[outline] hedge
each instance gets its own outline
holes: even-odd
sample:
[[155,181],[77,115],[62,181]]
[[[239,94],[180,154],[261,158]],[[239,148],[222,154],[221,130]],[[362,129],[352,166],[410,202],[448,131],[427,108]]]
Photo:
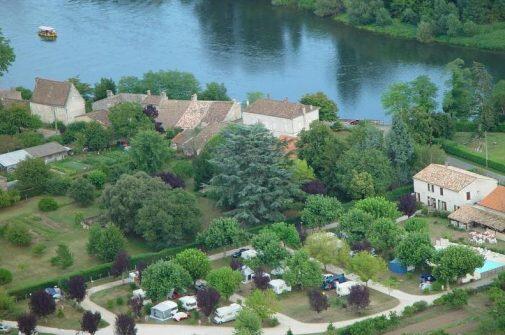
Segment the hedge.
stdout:
[[[485,158],[478,155],[470,151],[466,148],[454,142],[445,140],[441,142],[442,147],[447,153],[470,161],[478,164],[482,166],[486,166],[486,162]],[[487,164],[488,167],[500,172],[505,173],[505,164],[503,163],[488,159]]]
[[[38,281],[35,283],[30,284],[14,289],[8,291],[9,294],[19,299],[24,299],[31,293],[35,291],[49,287],[57,286],[64,287],[66,286],[66,282],[72,277],[78,275],[84,277],[85,281],[87,282],[91,280],[110,276],[110,272],[112,263],[104,263],[99,265],[86,269],[73,272],[68,274],[43,281]],[[166,259],[174,256],[181,251],[187,248],[193,248],[198,246],[194,243],[182,246],[164,249],[158,252],[144,253],[135,255],[131,257],[131,268],[132,268],[141,261],[142,261],[148,264],[156,261],[160,259]]]

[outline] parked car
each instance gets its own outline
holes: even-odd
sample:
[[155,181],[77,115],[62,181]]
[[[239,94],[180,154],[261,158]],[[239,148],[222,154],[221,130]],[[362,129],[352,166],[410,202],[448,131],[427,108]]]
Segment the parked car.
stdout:
[[188,314],[184,312],[178,312],[173,315],[173,319],[178,322],[180,321],[188,318]]
[[291,291],[291,287],[287,285],[287,284],[284,280],[280,279],[274,279],[269,282],[269,286],[273,291],[276,294],[281,294],[285,292],[289,292]]
[[421,283],[424,282],[435,282],[436,280],[436,279],[433,275],[429,274],[422,274],[420,277]]
[[353,281],[346,281],[348,282],[341,283],[337,283],[336,286],[336,292],[338,296],[346,296],[350,294],[350,290],[352,286],[358,285],[358,283]]
[[242,253],[245,251],[250,250],[247,248],[242,248],[236,251],[232,254],[232,258],[237,258],[241,257]]
[[1,323],[0,324],[0,333],[5,334],[10,333],[12,329],[9,325]]
[[337,283],[343,283],[347,281],[347,279],[343,273],[341,274],[324,274],[323,277],[323,282],[321,286],[322,290],[328,290],[335,289]]
[[189,311],[197,308],[197,300],[195,296],[185,296],[178,299],[178,300],[184,310]]

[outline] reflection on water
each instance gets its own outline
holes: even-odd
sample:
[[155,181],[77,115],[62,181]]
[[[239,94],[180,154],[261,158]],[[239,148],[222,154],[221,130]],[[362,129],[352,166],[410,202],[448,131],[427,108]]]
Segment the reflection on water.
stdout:
[[[224,82],[233,98],[244,99],[248,91],[262,91],[280,99],[286,97],[294,101],[305,93],[321,90],[337,100],[342,117],[385,119],[380,104],[380,94],[393,82],[412,79],[421,74],[427,74],[443,89],[445,79],[444,64],[458,57],[471,61],[476,60],[485,64],[496,78],[505,78],[505,54],[493,53],[390,39],[336,24],[329,19],[320,19],[310,14],[289,9],[272,7],[267,0],[170,0],[132,1],[78,0],[68,1],[46,0],[0,0],[0,27],[11,40],[17,55],[17,61],[0,81],[0,87],[19,85],[32,87],[34,76],[62,79],[78,75],[85,81],[92,83],[105,76],[117,79],[125,75],[140,75],[148,70],[175,69],[194,73],[201,82],[217,81]],[[57,42],[42,42],[36,36],[36,27],[43,24],[56,27],[59,34]]]

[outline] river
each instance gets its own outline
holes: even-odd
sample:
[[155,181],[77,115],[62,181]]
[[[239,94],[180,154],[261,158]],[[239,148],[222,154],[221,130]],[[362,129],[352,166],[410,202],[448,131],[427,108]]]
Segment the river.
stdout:
[[[497,53],[392,39],[358,30],[296,10],[271,6],[268,0],[164,0],[139,1],[71,0],[67,1],[45,0],[0,0],[0,27],[15,49],[16,61],[0,81],[0,87],[23,85],[33,89],[35,76],[62,80],[77,75],[84,81],[93,84],[101,77],[111,77],[116,80],[125,75],[140,75],[149,70],[178,70],[191,72],[203,83],[213,81],[225,83],[230,96],[238,100],[244,100],[247,92],[260,91],[270,94],[272,98],[296,100],[306,92],[323,91],[338,102],[341,117],[387,119],[381,107],[380,95],[393,82],[411,80],[424,73],[438,85],[441,97],[446,79],[445,64],[458,57],[470,62],[475,60],[484,63],[495,78],[505,78],[505,53]],[[58,30],[59,36],[56,42],[42,42],[36,34],[38,25],[50,25]]]

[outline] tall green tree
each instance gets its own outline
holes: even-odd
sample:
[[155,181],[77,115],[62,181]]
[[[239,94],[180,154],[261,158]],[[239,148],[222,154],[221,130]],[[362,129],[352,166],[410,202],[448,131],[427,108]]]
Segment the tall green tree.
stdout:
[[355,203],[354,208],[362,210],[367,213],[371,215],[376,219],[381,218],[387,218],[395,220],[397,218],[401,215],[397,207],[396,203],[388,200],[381,196],[376,197],[371,197],[360,200]]
[[112,78],[101,78],[99,82],[95,83],[93,95],[94,95],[94,99],[95,101],[103,99],[107,97],[107,91],[110,90],[113,94],[117,94],[117,89],[116,84]]
[[10,45],[10,41],[6,38],[4,36],[0,28],[0,77],[2,77],[3,73],[7,72],[8,67],[14,62],[15,58],[15,54],[13,49]]
[[309,195],[307,198],[304,209],[303,208],[301,219],[304,225],[308,228],[320,228],[328,224],[335,222],[343,213],[343,209],[342,205],[338,199],[333,197],[320,195]]
[[375,125],[369,122],[364,121],[353,127],[350,134],[346,139],[350,146],[358,148],[362,150],[375,149],[380,151],[384,150],[384,132]]
[[410,181],[412,160],[414,155],[414,144],[407,129],[405,124],[399,115],[394,115],[393,120],[392,127],[386,138],[387,151],[392,163],[393,168],[395,171],[397,181],[402,184]]
[[227,90],[224,84],[222,83],[213,82],[206,84],[206,89],[200,93],[198,97],[200,100],[221,101],[227,101],[231,100],[229,96],[227,94]]
[[161,134],[153,130],[140,130],[131,141],[131,148],[129,152],[130,156],[135,167],[141,170],[152,174],[161,170],[163,166],[172,155],[173,151],[169,146],[169,144]]
[[287,258],[288,254],[287,250],[282,246],[280,238],[273,232],[268,230],[263,230],[258,234],[253,237],[252,242],[253,248],[259,252],[257,257],[261,264],[274,268],[278,267],[283,260]]
[[430,164],[444,164],[446,160],[447,156],[445,152],[440,145],[415,145],[414,150],[414,160],[412,168],[413,175],[423,169]]
[[336,121],[338,117],[338,109],[336,103],[327,97],[327,95],[322,92],[316,92],[316,93],[304,95],[300,100],[302,104],[315,106],[320,108],[319,113],[319,120],[324,121]]
[[109,147],[112,139],[112,135],[111,131],[107,128],[103,127],[100,123],[96,122],[91,122],[86,125],[86,127],[83,132],[85,140],[85,144],[90,151],[99,151]]
[[245,230],[241,228],[239,223],[235,218],[218,218],[213,220],[207,229],[197,234],[197,244],[204,246],[207,249],[213,249],[223,247],[237,246],[241,243],[245,242],[247,234]]
[[381,251],[384,255],[388,255],[400,241],[404,232],[402,228],[396,222],[391,219],[387,218],[380,218],[373,222],[367,234],[367,239],[371,243],[373,247]]
[[240,283],[242,280],[242,275],[239,271],[235,271],[228,267],[222,267],[210,271],[206,278],[210,286],[217,290],[221,296],[228,300],[231,295],[239,288]]
[[436,98],[437,92],[437,86],[430,80],[428,76],[420,76],[413,80],[413,81],[393,84],[382,96],[382,104],[387,113],[391,115],[399,115],[404,122],[412,138],[415,142],[424,144],[431,142],[433,134],[429,131],[432,126],[432,115],[435,111],[437,106]]
[[450,74],[450,78],[447,82],[448,90],[444,95],[443,106],[444,112],[448,113],[455,118],[460,118],[467,119],[474,116],[473,107],[472,78],[471,70],[465,66],[465,62],[461,59],[458,58],[447,65],[447,69]]
[[498,121],[498,115],[492,105],[493,83],[492,77],[486,69],[484,65],[474,61],[472,68],[472,72],[474,92],[474,98],[475,112],[481,131],[488,131],[494,128]]
[[39,117],[31,114],[29,108],[20,104],[13,104],[12,106],[5,108],[0,107],[0,134],[14,135],[20,133],[24,130],[29,129],[36,129],[42,127],[42,123]]
[[339,250],[341,247],[341,241],[326,232],[317,232],[319,233],[314,233],[308,236],[305,242],[304,246],[310,256],[322,263],[326,271],[326,266],[330,264],[337,265],[342,261],[338,259],[339,254]]
[[347,237],[347,240],[351,243],[358,242],[364,240],[368,234],[371,224],[374,220],[374,217],[370,214],[362,210],[357,208],[353,208],[343,215],[338,228],[340,232],[345,233]]
[[319,264],[313,260],[311,260],[309,254],[304,250],[295,251],[295,252],[286,262],[287,269],[283,275],[283,279],[291,286],[296,289],[301,289],[313,287],[318,287],[321,283],[321,270]]
[[426,261],[432,258],[435,250],[431,243],[429,235],[423,232],[414,232],[406,234],[404,238],[399,242],[395,249],[395,253],[396,257],[400,260],[403,265],[408,266],[422,266],[426,265]]
[[247,126],[243,125],[231,125],[223,131],[222,135],[224,139],[222,144],[216,148],[215,157],[209,161],[217,167],[219,172],[212,178],[206,191],[216,199],[218,206],[230,210],[229,214],[241,221],[250,224],[257,224],[262,222],[277,221],[283,218],[282,212],[292,200],[292,196],[296,191],[291,181],[290,171],[286,167],[286,159],[283,153],[283,147],[280,141],[276,138],[262,125]]
[[97,256],[99,258],[103,261],[109,262],[113,261],[118,253],[123,250],[126,243],[124,236],[120,229],[116,226],[112,224],[108,224],[103,228],[98,224],[93,224],[90,229],[90,232],[88,238],[88,242],[86,246],[88,254]]
[[174,260],[167,261],[165,260],[160,260],[152,264],[142,271],[142,286],[146,291],[148,297],[156,301],[166,299],[167,295],[173,290],[181,292],[191,285],[192,281],[191,277],[187,270],[184,268]]
[[457,279],[463,277],[467,274],[473,275],[475,269],[484,265],[484,257],[472,248],[461,245],[453,245],[455,246],[450,246],[436,253],[434,262],[437,264],[434,270],[434,275],[440,280],[447,283],[452,283],[457,281]]
[[109,119],[116,138],[132,138],[140,129],[154,129],[154,125],[151,119],[145,114],[143,112],[141,105],[137,103],[128,102],[126,103],[122,103],[110,108]]
[[197,249],[190,248],[185,250],[181,252],[176,255],[176,261],[188,271],[192,277],[193,281],[202,278],[203,278],[207,275],[210,270],[210,261],[205,253]]
[[386,272],[386,264],[384,260],[378,256],[374,256],[369,253],[365,251],[361,251],[353,257],[351,258],[350,263],[352,271],[359,276],[361,280],[368,284],[368,280],[376,280],[380,274]]
[[36,158],[29,158],[19,163],[16,168],[15,172],[15,176],[19,183],[19,188],[23,190],[31,190],[34,194],[38,194],[42,193],[45,189],[48,180],[50,176],[49,166],[46,165],[42,159]]

